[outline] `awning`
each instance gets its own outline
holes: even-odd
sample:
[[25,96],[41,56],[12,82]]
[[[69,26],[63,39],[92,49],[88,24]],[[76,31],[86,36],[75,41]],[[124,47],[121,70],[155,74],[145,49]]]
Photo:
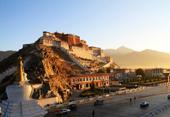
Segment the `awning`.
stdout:
[[71,85],[76,86],[76,84],[74,83]]
[[109,81],[108,79],[107,81]]
[[93,82],[86,82],[86,84],[91,84]]
[[81,86],[83,83],[84,82],[80,82]]
[[98,83],[102,81],[100,81],[95,81],[95,83]]

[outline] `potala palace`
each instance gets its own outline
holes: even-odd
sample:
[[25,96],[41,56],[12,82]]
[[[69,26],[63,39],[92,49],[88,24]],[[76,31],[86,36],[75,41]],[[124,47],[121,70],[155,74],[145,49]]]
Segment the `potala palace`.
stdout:
[[[56,33],[51,33],[44,31],[42,37],[40,37],[39,42],[40,43],[47,46],[57,46],[59,48],[65,48],[70,54],[74,54],[79,57],[87,59],[95,60],[99,62],[107,62],[111,63],[113,62],[112,57],[106,56],[105,56],[104,52],[101,48],[97,47],[90,47],[87,45],[85,40],[80,40],[80,37],[76,35],[71,34],[67,34],[55,32]],[[110,65],[106,66],[109,67],[109,66]],[[26,46],[25,44],[24,46]]]

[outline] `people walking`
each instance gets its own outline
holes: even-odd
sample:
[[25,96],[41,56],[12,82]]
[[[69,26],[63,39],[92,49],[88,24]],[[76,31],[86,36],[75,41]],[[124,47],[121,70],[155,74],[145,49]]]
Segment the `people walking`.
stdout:
[[131,97],[130,99],[130,103],[132,101]]
[[93,109],[92,116],[93,117],[94,117],[95,113],[95,111]]
[[134,100],[136,100],[136,97],[134,97]]

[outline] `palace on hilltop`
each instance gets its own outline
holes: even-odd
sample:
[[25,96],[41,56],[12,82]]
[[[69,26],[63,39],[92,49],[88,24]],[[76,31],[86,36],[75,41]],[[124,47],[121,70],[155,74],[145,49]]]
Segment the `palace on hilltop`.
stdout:
[[[98,60],[96,61],[102,62],[106,61],[105,55],[103,50],[101,48],[97,47],[90,47],[87,45],[85,40],[80,40],[80,36],[75,35],[71,34],[67,34],[55,32],[56,33],[50,33],[45,31],[44,30],[42,38],[41,36],[40,39],[40,43],[47,46],[56,46],[60,48],[62,47],[66,49],[69,53],[74,54],[79,57],[93,60]],[[108,56],[107,59],[108,60],[112,60],[112,58],[110,59],[108,59]]]

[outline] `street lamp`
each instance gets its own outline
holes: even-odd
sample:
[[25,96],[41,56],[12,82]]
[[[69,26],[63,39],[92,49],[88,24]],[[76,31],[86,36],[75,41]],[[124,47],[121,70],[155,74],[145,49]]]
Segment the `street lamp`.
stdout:
[[137,77],[139,81],[139,88],[140,86],[140,81],[142,77],[141,75],[137,75]]

